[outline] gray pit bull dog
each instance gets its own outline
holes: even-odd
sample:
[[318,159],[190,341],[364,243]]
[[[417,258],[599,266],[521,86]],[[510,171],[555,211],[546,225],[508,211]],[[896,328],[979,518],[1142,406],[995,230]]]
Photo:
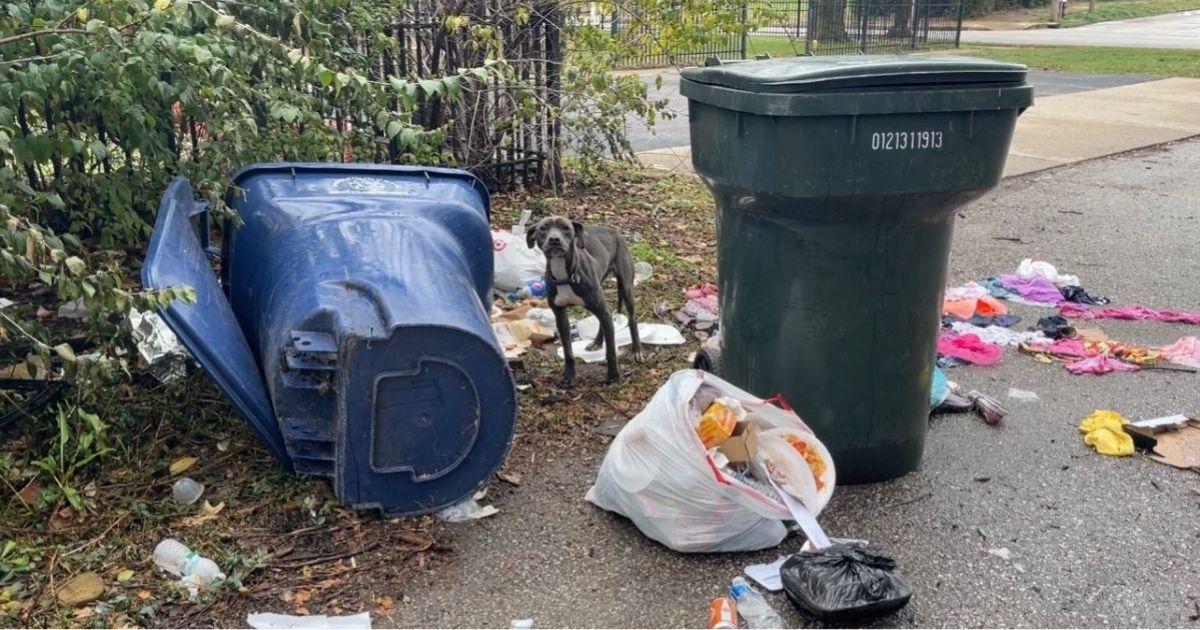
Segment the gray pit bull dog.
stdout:
[[555,316],[558,335],[564,349],[565,366],[561,386],[567,389],[574,384],[575,370],[567,306],[581,306],[596,316],[600,323],[599,334],[587,348],[594,351],[603,342],[606,351],[607,383],[619,381],[613,320],[604,298],[602,282],[610,273],[616,276],[618,288],[618,311],[623,305],[627,313],[635,360],[641,362],[643,355],[634,309],[633,290],[634,264],[626,242],[616,230],[605,226],[585,226],[561,216],[551,216],[540,221],[527,232],[527,247],[540,247],[548,260],[545,275],[548,302]]

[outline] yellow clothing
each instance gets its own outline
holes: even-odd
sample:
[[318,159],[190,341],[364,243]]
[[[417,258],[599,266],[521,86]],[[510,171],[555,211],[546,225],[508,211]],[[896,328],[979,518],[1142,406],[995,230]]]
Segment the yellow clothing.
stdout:
[[1110,410],[1096,410],[1081,422],[1079,429],[1084,435],[1084,443],[1091,446],[1099,453],[1111,456],[1126,456],[1134,453],[1134,446],[1132,437],[1123,430],[1123,425],[1129,421],[1118,413]]

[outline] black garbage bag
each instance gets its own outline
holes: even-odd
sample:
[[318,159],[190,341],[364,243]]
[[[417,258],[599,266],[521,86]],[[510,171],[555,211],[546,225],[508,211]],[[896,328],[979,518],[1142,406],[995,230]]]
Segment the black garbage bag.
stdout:
[[1104,305],[1110,303],[1110,298],[1097,296],[1090,294],[1081,286],[1065,286],[1060,288],[1060,292],[1067,301],[1076,303],[1092,305]]
[[1037,325],[1037,329],[1043,331],[1046,336],[1052,339],[1058,339],[1072,337],[1077,333],[1066,318],[1060,315],[1054,315],[1040,318]]
[[802,612],[824,622],[841,623],[886,615],[905,607],[912,596],[911,587],[899,573],[893,559],[860,546],[847,544],[835,544],[820,550],[795,554],[783,564],[780,571],[782,584],[787,595]]

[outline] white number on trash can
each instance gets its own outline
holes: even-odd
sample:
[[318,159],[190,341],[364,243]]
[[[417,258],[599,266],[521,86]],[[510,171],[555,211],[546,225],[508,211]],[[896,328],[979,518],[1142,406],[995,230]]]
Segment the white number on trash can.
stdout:
[[943,146],[943,131],[902,131],[900,132],[873,132],[871,138],[871,149],[878,151],[921,150],[938,149]]

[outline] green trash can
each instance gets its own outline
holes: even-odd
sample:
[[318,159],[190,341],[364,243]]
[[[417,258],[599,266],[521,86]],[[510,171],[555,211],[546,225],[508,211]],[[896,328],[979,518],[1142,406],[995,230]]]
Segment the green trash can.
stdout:
[[718,255],[722,377],[760,396],[782,394],[827,445],[835,460],[839,482],[858,483],[886,480],[917,469],[921,460],[929,411],[929,396],[955,211],[999,183],[1017,116],[1033,102],[1024,66],[960,57],[891,56],[797,57],[717,65],[683,70],[680,92],[688,98],[693,166],[715,196],[718,216]]

